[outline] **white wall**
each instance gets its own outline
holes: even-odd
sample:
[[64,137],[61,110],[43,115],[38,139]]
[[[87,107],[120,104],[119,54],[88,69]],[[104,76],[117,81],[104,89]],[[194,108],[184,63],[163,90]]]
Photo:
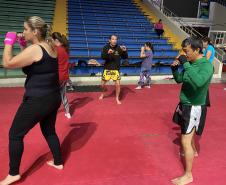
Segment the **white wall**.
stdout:
[[187,24],[192,27],[210,27],[212,24],[212,22],[208,19],[194,18],[180,17],[181,20]]
[[[209,18],[211,21],[213,25],[213,26],[209,29],[214,30],[226,31],[226,7],[217,3],[213,2],[211,2],[210,7],[210,11],[211,9],[210,13]],[[219,24],[224,24],[222,25]]]

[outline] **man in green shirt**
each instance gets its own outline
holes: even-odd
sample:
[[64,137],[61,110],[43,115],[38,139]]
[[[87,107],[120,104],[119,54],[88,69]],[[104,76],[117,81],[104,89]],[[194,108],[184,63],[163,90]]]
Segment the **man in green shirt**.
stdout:
[[[198,155],[195,145],[195,133],[200,136],[202,133],[204,128],[207,109],[207,102],[209,102],[208,90],[211,80],[213,73],[213,67],[207,59],[203,57],[202,51],[203,47],[201,39],[193,38],[186,38],[182,43],[182,49],[186,55],[181,55],[175,60],[171,66],[174,78],[177,83],[182,83],[182,86],[180,94],[180,102],[176,109],[173,117],[173,121],[181,126],[181,143],[183,150],[185,158],[185,172],[183,176],[173,179],[172,182],[177,185],[184,185],[193,182],[192,169],[192,165],[194,157]],[[183,71],[179,73],[178,69],[179,65],[183,65]]]

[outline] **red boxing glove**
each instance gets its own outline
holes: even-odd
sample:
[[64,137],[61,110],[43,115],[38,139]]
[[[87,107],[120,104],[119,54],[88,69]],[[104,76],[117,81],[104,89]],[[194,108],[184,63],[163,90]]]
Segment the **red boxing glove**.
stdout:
[[20,46],[20,47],[25,48],[27,46],[27,42],[24,37],[18,37],[17,40]]
[[6,37],[5,35],[4,43],[5,45],[9,45],[13,46],[15,43],[17,39],[17,35],[16,32],[7,32]]

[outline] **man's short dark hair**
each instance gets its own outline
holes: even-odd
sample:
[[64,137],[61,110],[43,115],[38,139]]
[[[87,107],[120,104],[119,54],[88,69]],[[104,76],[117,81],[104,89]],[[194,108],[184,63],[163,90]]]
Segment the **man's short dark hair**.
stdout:
[[182,48],[187,47],[189,44],[194,52],[196,50],[199,49],[199,53],[202,53],[203,48],[203,44],[201,39],[200,38],[190,37],[182,41],[182,45],[181,43]]
[[113,34],[109,36],[109,40],[111,40],[112,36],[115,36],[117,38],[119,37],[115,34]]

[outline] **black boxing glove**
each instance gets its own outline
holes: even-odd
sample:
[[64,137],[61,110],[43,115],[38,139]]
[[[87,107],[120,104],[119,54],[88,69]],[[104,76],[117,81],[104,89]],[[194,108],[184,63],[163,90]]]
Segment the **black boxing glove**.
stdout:
[[177,59],[180,63],[181,64],[183,65],[184,63],[188,62],[187,59],[188,58],[184,55],[180,55]]
[[170,66],[172,71],[173,72],[177,71],[179,66],[178,65],[172,66],[173,65]]

